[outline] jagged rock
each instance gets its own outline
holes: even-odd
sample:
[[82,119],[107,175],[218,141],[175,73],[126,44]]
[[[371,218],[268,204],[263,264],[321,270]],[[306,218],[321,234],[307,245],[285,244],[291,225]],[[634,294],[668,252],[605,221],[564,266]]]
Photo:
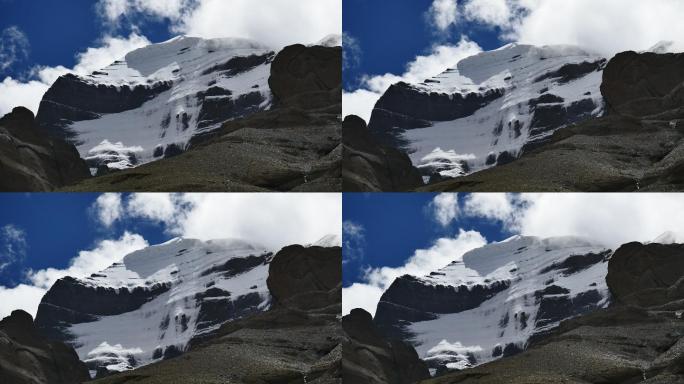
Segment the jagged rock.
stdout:
[[339,286],[342,272],[341,265],[337,265],[331,261],[339,258],[340,248],[336,247],[325,248],[319,247],[312,247],[306,248],[299,245],[292,245],[284,248],[277,253],[270,265],[267,283],[274,300],[274,306],[302,309],[320,308],[322,303],[330,302],[328,294]]
[[273,109],[253,114],[247,117],[226,122],[218,130],[197,132],[183,154],[169,146],[155,150],[158,158],[163,154],[165,158],[130,169],[96,178],[66,188],[72,191],[205,191],[228,192],[263,191],[324,192],[341,190],[341,162],[342,158],[340,117],[341,111],[341,49],[326,47],[306,47],[297,45],[283,49],[273,60],[269,82],[277,99]]
[[47,340],[34,325],[31,315],[21,310],[16,310],[9,316],[0,321],[0,377],[5,384],[34,384],[38,383],[61,384],[73,384],[87,381],[89,377],[87,368],[79,359],[74,350],[63,343]]
[[626,52],[617,55],[609,61],[603,73],[602,92],[609,115],[588,120],[555,132],[546,144],[529,151],[513,163],[483,171],[460,178],[441,182],[425,187],[423,191],[536,191],[676,191],[684,188],[682,173],[684,163],[684,54],[663,54]]
[[[269,271],[269,287],[274,298],[280,298],[277,305],[267,311],[224,324],[211,338],[193,346],[180,357],[164,361],[95,381],[96,383],[117,384],[133,382],[147,384],[176,382],[183,383],[286,383],[342,384],[342,342],[344,338],[339,318],[341,310],[341,277],[339,273],[341,262],[341,248],[289,246],[274,255]],[[310,297],[311,294],[319,298],[306,307],[292,299]]]
[[269,84],[278,104],[285,106],[308,110],[320,108],[328,108],[333,105],[341,102],[341,47],[336,47],[293,45],[287,47],[280,51],[273,62]]
[[434,384],[461,383],[568,383],[665,383],[672,384],[684,382],[684,323],[681,314],[684,309],[684,291],[681,287],[684,253],[684,246],[677,244],[670,245],[629,243],[622,246],[614,253],[609,262],[607,284],[615,299],[608,309],[595,311],[564,322],[549,336],[535,342],[532,347],[520,354],[461,372],[444,375],[424,382]]
[[342,325],[347,337],[343,345],[343,382],[348,383],[385,384],[410,384],[429,377],[428,366],[420,360],[414,348],[408,344],[397,340],[386,340],[376,328],[369,313],[361,309],[353,309],[349,315],[343,317]]
[[352,115],[345,118],[343,126],[343,190],[349,192],[374,191],[399,191],[408,190],[423,185],[420,174],[416,168],[412,166],[408,156],[396,149],[378,144],[368,130],[365,123],[361,118]]
[[24,107],[18,107],[0,119],[0,191],[31,192],[50,191],[67,184],[71,184],[90,177],[89,169],[74,147],[59,139],[48,137],[47,132],[39,128],[34,119],[33,113]]

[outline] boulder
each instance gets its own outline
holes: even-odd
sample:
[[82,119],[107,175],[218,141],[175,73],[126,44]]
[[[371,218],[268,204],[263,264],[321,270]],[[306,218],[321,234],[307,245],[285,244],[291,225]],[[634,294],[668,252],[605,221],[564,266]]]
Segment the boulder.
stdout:
[[34,325],[31,315],[21,310],[14,310],[12,314],[0,321],[0,377],[5,384],[34,384],[38,383],[63,384],[72,384],[85,382],[90,378],[85,364],[80,361],[75,351],[70,347],[62,343],[47,340]]
[[397,149],[379,144],[369,132],[362,118],[352,115],[346,117],[343,123],[343,168],[342,172],[343,190],[347,192],[402,191],[413,189],[423,185],[420,173],[412,164],[408,156]]
[[429,377],[428,366],[420,360],[414,348],[408,344],[397,340],[386,340],[375,326],[369,313],[361,309],[353,309],[349,315],[343,317],[342,325],[348,339],[343,343],[343,382],[348,383],[387,384],[410,384]]
[[75,147],[59,139],[49,137],[47,132],[38,127],[31,111],[23,107],[18,107],[0,119],[0,191],[31,192],[51,191],[62,186],[74,183],[90,177],[90,173],[85,161],[81,159]]

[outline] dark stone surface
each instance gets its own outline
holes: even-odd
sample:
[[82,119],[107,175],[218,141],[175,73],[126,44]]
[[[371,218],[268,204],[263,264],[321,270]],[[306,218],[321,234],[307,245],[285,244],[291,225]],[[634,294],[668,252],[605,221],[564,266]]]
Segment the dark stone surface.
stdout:
[[412,165],[408,156],[396,149],[378,144],[368,130],[364,121],[359,117],[352,115],[346,117],[343,123],[343,168],[342,172],[343,184],[343,190],[347,192],[376,191],[401,191],[415,188],[423,184],[419,171]]
[[343,317],[342,325],[348,339],[343,343],[343,383],[391,384],[410,384],[429,377],[428,366],[420,360],[414,348],[408,344],[397,340],[386,340],[376,328],[369,313],[361,309],[353,309],[349,315]]
[[9,316],[0,321],[0,380],[4,384],[32,384],[39,383],[62,384],[72,384],[79,383],[89,380],[88,370],[85,364],[80,361],[75,351],[70,347],[60,342],[50,341],[44,337],[34,325],[32,317],[24,311],[16,310]]
[[48,90],[42,98],[36,118],[37,123],[44,129],[55,136],[68,139],[73,137],[73,133],[68,130],[66,123],[71,122],[95,119],[106,113],[117,113],[137,108],[147,101],[170,89],[172,85],[170,82],[160,82],[149,85],[138,85],[134,87],[121,87],[89,84],[81,78],[72,74],[67,74],[59,77]]
[[32,112],[22,107],[18,107],[0,119],[0,191],[11,192],[36,192],[51,191],[62,186],[76,182],[90,177],[90,173],[85,161],[81,159],[75,147],[57,138],[52,138],[36,124]]
[[341,47],[334,47],[294,45],[283,48],[275,58],[272,64],[269,85],[273,93],[277,107],[286,106],[306,110],[311,110],[327,108],[331,105],[341,103],[341,65],[342,56]]
[[[130,383],[151,384],[175,382],[184,383],[220,383],[224,382],[251,383],[342,384],[342,343],[345,339],[339,318],[341,311],[341,272],[336,272],[341,266],[341,251],[339,247],[327,248],[315,247],[305,248],[297,245],[284,248],[274,256],[269,274],[269,286],[271,293],[278,301],[270,310],[224,324],[211,337],[194,344],[181,357],[166,360],[131,371],[106,377],[96,382],[115,384]],[[317,298],[304,305],[297,298]]]
[[94,321],[99,316],[115,315],[132,311],[161,294],[169,290],[170,286],[162,284],[155,284],[148,289],[137,287],[131,290],[124,288],[115,289],[111,288],[86,286],[72,277],[65,277],[55,282],[42,299],[38,309],[35,324],[42,332],[51,338],[63,341],[70,341],[72,336],[64,331],[64,327],[73,324]]
[[681,288],[684,254],[684,245],[674,245],[628,243],[617,249],[609,261],[607,282],[614,299],[609,309],[593,311],[563,322],[558,329],[537,340],[526,351],[509,358],[505,358],[461,372],[449,374],[423,382],[432,384],[471,383],[487,384],[502,383],[522,384],[539,383],[621,383],[678,384],[684,382],[684,320],[681,315],[684,305],[684,292]]
[[414,277],[406,275],[396,279],[380,298],[374,319],[376,326],[388,337],[405,340],[410,339],[411,335],[404,330],[404,324],[420,321],[430,320],[436,318],[436,314],[458,313],[476,307],[493,296],[509,287],[510,281],[498,281],[486,286],[478,285],[469,288],[465,286],[456,287],[439,285],[435,286],[423,283]]
[[575,80],[602,69],[606,66],[606,59],[602,59],[592,62],[572,63],[564,65],[556,71],[552,71],[536,78],[534,82],[538,82],[549,79],[553,79],[562,84]]
[[[615,56],[604,68],[601,90],[609,115],[586,120],[557,131],[540,145],[525,146],[522,157],[510,164],[478,172],[456,180],[448,180],[423,188],[424,191],[535,192],[570,191],[680,191],[684,189],[684,81],[684,54],[664,54],[625,52]],[[588,103],[572,106],[579,111],[588,111],[591,107]],[[557,111],[549,114],[551,119],[558,115]],[[538,124],[544,127],[550,123]]]

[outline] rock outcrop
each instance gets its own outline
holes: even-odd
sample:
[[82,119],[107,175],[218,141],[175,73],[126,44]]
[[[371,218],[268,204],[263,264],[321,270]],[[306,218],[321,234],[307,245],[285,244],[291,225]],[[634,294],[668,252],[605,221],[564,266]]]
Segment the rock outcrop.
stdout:
[[410,384],[429,377],[429,372],[426,364],[420,360],[414,348],[408,344],[398,340],[388,340],[377,330],[369,313],[361,309],[353,309],[349,315],[343,317],[342,323],[347,339],[343,345],[343,383],[383,384]]
[[131,371],[97,380],[96,383],[140,383],[144,384],[176,382],[181,383],[214,383],[225,382],[248,383],[291,383],[342,384],[342,348],[343,334],[339,316],[341,309],[341,247],[311,247],[291,246],[283,249],[274,256],[269,268],[268,286],[275,301],[273,307],[268,311],[227,323],[220,327],[211,339],[195,345],[181,357],[153,364]]
[[604,70],[601,91],[608,109],[606,116],[592,119],[557,131],[546,144],[531,151],[512,163],[459,178],[433,184],[422,188],[427,191],[656,191],[676,191],[684,188],[682,173],[684,160],[684,54],[665,54],[624,52],[611,59]]
[[89,377],[87,368],[80,360],[72,348],[60,342],[50,341],[44,337],[34,325],[31,315],[21,310],[17,310],[0,322],[0,381],[5,384],[75,384],[87,381]]
[[412,164],[408,156],[397,149],[387,146],[378,143],[368,130],[364,121],[358,117],[353,115],[346,117],[343,123],[343,168],[342,172],[343,190],[347,192],[402,191],[413,189],[423,185],[420,173]]
[[284,48],[273,60],[268,82],[273,89],[274,102],[273,109],[253,114],[249,117],[226,122],[217,130],[204,132],[193,137],[186,151],[173,157],[142,165],[135,168],[109,174],[66,188],[75,191],[218,191],[222,192],[257,191],[311,191],[320,192],[341,190],[341,166],[342,154],[340,117],[341,113],[341,49],[337,47],[307,47],[297,45]]
[[684,255],[684,246],[677,244],[666,245],[629,243],[616,250],[609,262],[607,282],[614,299],[612,304],[608,309],[596,311],[564,322],[552,335],[537,342],[529,349],[521,354],[460,372],[438,377],[424,383],[461,383],[645,383],[649,384],[684,383],[684,291],[681,287]]
[[75,147],[59,139],[48,137],[47,132],[43,130],[36,124],[33,113],[24,107],[18,107],[0,119],[0,191],[12,192],[32,192],[51,191],[64,185],[71,184],[90,177],[90,172],[85,162],[80,157]]

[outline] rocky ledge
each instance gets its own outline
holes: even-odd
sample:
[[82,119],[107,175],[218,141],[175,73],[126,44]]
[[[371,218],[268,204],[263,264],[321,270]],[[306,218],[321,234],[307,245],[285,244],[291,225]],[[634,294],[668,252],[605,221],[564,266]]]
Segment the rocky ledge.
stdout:
[[339,317],[341,310],[341,247],[305,247],[294,245],[283,249],[274,256],[269,268],[268,287],[274,300],[273,307],[268,311],[225,324],[220,328],[212,339],[194,346],[182,356],[102,379],[96,383],[140,383],[144,384],[176,382],[181,383],[295,383],[342,384],[342,345],[343,337]]
[[341,70],[341,47],[331,47],[294,45],[285,48],[274,57],[269,81],[275,100],[274,110],[257,113],[247,118],[228,122],[216,131],[194,138],[187,151],[177,156],[146,164],[139,167],[94,178],[64,189],[74,191],[222,191],[341,191]]
[[425,191],[597,191],[675,191],[684,188],[682,173],[684,166],[684,54],[666,54],[623,52],[611,59],[604,70],[601,91],[608,109],[606,116],[589,120],[557,131],[547,144],[528,152],[516,161],[467,176],[424,186]]
[[84,382],[89,379],[88,371],[85,364],[80,361],[75,351],[63,343],[50,341],[45,338],[34,325],[31,315],[21,310],[16,310],[9,316],[0,321],[0,378],[3,384],[32,384],[39,383],[62,384],[72,384]]
[[630,243],[622,246],[615,252],[609,262],[607,282],[614,299],[610,307],[566,321],[548,337],[538,341],[523,353],[474,368],[423,381],[427,384],[476,383],[636,383],[659,384],[684,382],[684,279],[684,244],[650,244]]
[[33,113],[24,107],[18,107],[0,119],[0,191],[51,191],[62,186],[74,183],[90,177],[90,173],[86,164],[80,157],[75,147],[59,139],[49,137],[36,123]]

